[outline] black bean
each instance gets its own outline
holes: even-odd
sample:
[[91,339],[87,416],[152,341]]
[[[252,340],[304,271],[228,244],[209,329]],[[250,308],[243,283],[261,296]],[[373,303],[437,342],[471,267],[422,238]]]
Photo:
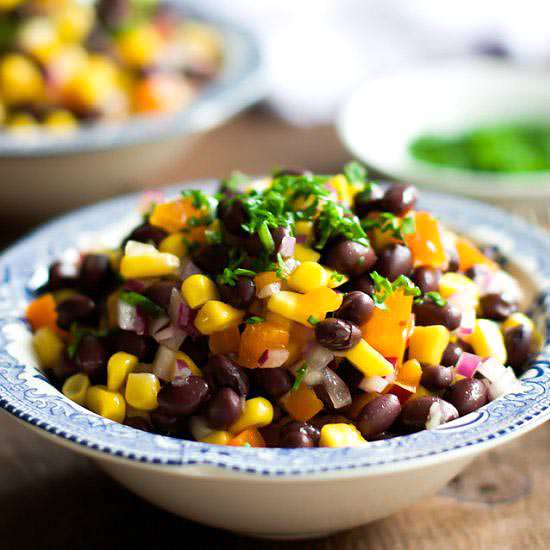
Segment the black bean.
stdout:
[[446,367],[455,366],[460,358],[464,350],[456,343],[450,342],[445,349],[441,360],[441,364]]
[[507,360],[507,364],[515,369],[519,369],[525,366],[529,357],[531,352],[532,330],[524,325],[518,325],[518,326],[508,329],[504,332],[504,339],[508,357]]
[[168,311],[173,290],[179,291],[180,283],[174,280],[160,280],[155,282],[145,290],[144,295],[156,304],[167,311]]
[[442,306],[436,304],[431,299],[427,298],[420,302],[413,303],[413,312],[415,316],[415,324],[418,326],[443,325],[450,331],[454,330],[460,326],[462,315],[459,309],[447,302]]
[[368,295],[372,297],[375,291],[375,289],[373,281],[369,274],[366,274],[351,280],[351,288],[354,290],[363,292]]
[[253,373],[254,381],[264,392],[273,397],[280,397],[290,391],[292,387],[294,379],[288,370],[282,367],[276,368],[263,368],[253,369]]
[[247,234],[241,225],[248,223],[249,219],[247,213],[241,200],[237,199],[228,200],[222,201],[218,207],[218,214],[226,230],[237,236],[242,236]]
[[[337,374],[344,382],[348,387],[352,395],[363,392],[358,387],[363,378],[363,374],[354,366],[347,360],[343,360],[337,367]],[[328,365],[331,369],[333,367],[332,363]]]
[[99,0],[96,8],[98,19],[107,27],[114,29],[122,25],[131,14],[131,2],[128,0]]
[[209,336],[202,336],[196,337],[192,334],[190,338],[186,338],[180,348],[180,350],[187,354],[196,364],[201,366],[206,364],[210,355],[209,340]]
[[498,321],[502,321],[518,310],[518,305],[515,301],[508,299],[506,295],[495,293],[490,293],[481,297],[480,302],[483,317],[486,318]]
[[219,390],[216,395],[209,400],[205,409],[205,418],[209,427],[216,430],[225,430],[238,420],[242,413],[244,408],[244,399],[231,389],[226,387]]
[[382,203],[388,184],[380,183],[372,183],[369,189],[359,193],[355,198],[354,207],[355,212],[358,217],[362,218],[366,217],[369,213],[383,210]]
[[120,330],[113,334],[110,339],[113,352],[120,351],[128,353],[137,357],[140,362],[148,362],[147,359],[152,359],[155,350],[154,341],[150,338],[136,334],[135,332]]
[[157,431],[163,434],[170,435],[175,435],[180,433],[184,427],[185,421],[183,417],[174,414],[166,411],[160,408],[157,408],[150,413],[151,422],[155,429]]
[[101,254],[88,254],[83,259],[80,271],[80,286],[84,291],[96,293],[101,292],[105,290],[104,286],[108,283],[112,274],[109,257]]
[[362,336],[361,332],[357,326],[350,322],[340,319],[330,318],[322,321],[315,325],[315,335],[318,343],[323,346],[329,349],[338,351],[350,349],[356,345],[361,340]]
[[342,304],[338,310],[334,314],[335,317],[350,321],[356,325],[360,326],[368,321],[372,315],[374,308],[374,300],[367,294],[360,291],[353,291],[346,294],[343,299]]
[[450,403],[437,397],[431,396],[423,396],[409,399],[403,406],[402,411],[400,416],[400,420],[405,427],[411,430],[420,430],[426,428],[427,423],[435,420],[430,417],[430,410],[435,403],[441,404],[438,412],[442,415],[438,420],[437,425],[443,424],[452,420],[458,418],[459,414],[455,407]]
[[124,424],[136,429],[148,432],[153,432],[153,428],[150,423],[146,418],[135,416],[137,417],[130,417],[125,419]]
[[366,272],[376,263],[376,256],[372,245],[368,247],[356,242],[349,240],[344,240],[332,245],[326,255],[326,261],[327,265],[338,272],[356,276]]
[[246,276],[238,276],[234,285],[224,284],[219,285],[219,289],[222,300],[236,308],[243,309],[248,308],[255,298],[256,288],[253,278]]
[[465,415],[480,408],[488,402],[488,395],[487,386],[479,379],[473,379],[465,378],[458,381],[447,389],[444,396],[445,399],[455,406],[461,416]]
[[374,269],[381,275],[392,282],[401,275],[405,275],[408,276],[412,270],[413,264],[412,255],[408,247],[400,244],[392,244],[388,246],[380,253]]
[[431,391],[438,391],[443,390],[450,386],[453,380],[453,370],[449,367],[438,365],[427,365],[422,367],[421,385]]
[[435,292],[439,289],[439,284],[442,274],[441,269],[428,266],[421,266],[414,269],[411,278],[414,283],[418,286],[423,294],[430,292]]
[[226,246],[219,244],[212,244],[205,247],[193,258],[195,264],[202,270],[208,273],[216,275],[222,273],[227,266],[229,261],[229,254]]
[[288,167],[276,171],[273,175],[273,178],[279,178],[285,176],[304,176],[312,173],[310,171],[304,168],[294,167]]
[[311,437],[307,434],[301,431],[292,431],[279,438],[279,443],[280,447],[285,448],[310,448],[315,446],[315,444]]
[[55,262],[49,266],[49,273],[47,287],[50,290],[56,290],[75,287],[78,282],[78,272],[75,267],[74,273],[70,272],[68,273],[61,262]]
[[318,427],[306,422],[292,421],[282,426],[280,430],[281,446],[293,446],[288,443],[304,440],[303,438],[299,438],[296,436],[290,438],[291,434],[301,434],[307,437],[313,444],[308,446],[315,446],[320,438],[320,430]]
[[239,395],[245,397],[249,391],[249,380],[244,370],[228,358],[220,354],[216,354],[211,356],[204,370],[204,375],[207,381],[213,390],[224,387],[228,387],[232,389]]
[[53,366],[52,370],[55,377],[59,382],[63,382],[70,376],[77,373],[78,369],[75,360],[71,358],[66,348],[61,355],[60,360]]
[[207,383],[202,377],[191,375],[177,385],[172,384],[168,384],[162,387],[158,394],[158,402],[163,411],[169,414],[186,416],[194,414],[203,402],[207,400],[209,393],[209,388]]
[[367,403],[360,412],[357,418],[357,427],[366,438],[370,438],[388,430],[397,419],[401,412],[401,405],[399,399],[394,394],[386,394],[375,398]]
[[86,334],[81,337],[78,345],[75,356],[77,366],[81,372],[89,376],[90,380],[95,384],[104,383],[106,379],[106,368],[108,357],[108,351],[105,341],[93,335]]
[[[227,231],[225,231],[223,236],[225,245],[227,245],[236,249],[244,249],[249,255],[256,256],[264,251],[264,247],[257,233],[251,234],[243,232],[243,235],[235,235]],[[245,267],[242,263],[240,267]]]
[[85,322],[90,319],[96,308],[94,301],[90,298],[82,294],[74,294],[58,304],[56,308],[57,314],[57,325],[63,329],[69,329],[72,323],[77,322]]
[[144,223],[133,230],[124,241],[124,245],[129,240],[150,244],[154,244],[157,248],[160,243],[168,234],[165,230],[147,223]]
[[446,253],[448,258],[448,264],[445,272],[458,272],[460,265],[458,253],[455,247],[450,247],[446,249]]
[[392,184],[386,191],[382,203],[382,209],[385,211],[390,212],[396,215],[401,216],[413,209],[418,199],[418,190],[413,185],[407,184]]

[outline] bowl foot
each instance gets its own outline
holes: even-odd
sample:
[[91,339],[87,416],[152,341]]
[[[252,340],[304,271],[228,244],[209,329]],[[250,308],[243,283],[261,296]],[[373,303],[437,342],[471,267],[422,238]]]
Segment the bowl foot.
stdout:
[[328,530],[326,531],[300,532],[284,534],[286,533],[260,533],[244,531],[231,531],[238,535],[251,538],[269,540],[294,541],[317,539],[326,537],[337,533],[337,530],[332,531]]

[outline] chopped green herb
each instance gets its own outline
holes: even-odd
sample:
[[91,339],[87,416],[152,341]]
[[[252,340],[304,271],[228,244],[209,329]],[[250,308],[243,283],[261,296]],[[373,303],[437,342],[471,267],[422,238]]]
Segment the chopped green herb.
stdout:
[[400,275],[392,284],[393,292],[399,289],[403,289],[405,295],[412,296],[416,297],[421,295],[421,291],[408,277],[404,275]]
[[308,367],[307,363],[304,362],[304,363],[301,367],[297,369],[296,374],[296,375],[291,391],[293,391],[294,392],[298,390],[307,372]]
[[250,183],[250,178],[246,175],[238,171],[233,171],[229,178],[221,182],[221,189],[223,190],[227,189],[233,192],[240,192],[242,189],[244,187]]
[[148,298],[136,292],[130,291],[122,291],[120,294],[119,299],[124,302],[135,307],[138,307],[145,312],[150,315],[156,317],[164,313],[164,309],[159,306],[154,302]]
[[426,293],[424,297],[415,299],[415,303],[424,303],[428,299],[432,301],[436,305],[439,307],[444,307],[447,302],[439,293],[434,291],[431,291]]
[[320,321],[318,318],[312,315],[310,315],[307,320],[311,325],[317,325]]
[[317,220],[317,225],[320,236],[315,246],[319,250],[323,248],[331,237],[340,235],[348,239],[368,247],[370,246],[366,233],[357,217],[347,209],[336,203],[327,201],[324,204]]
[[402,219],[389,212],[385,212],[380,214],[377,218],[368,218],[362,221],[362,226],[365,231],[368,231],[375,228],[379,228],[383,232],[390,232],[392,237],[404,241],[404,236],[416,232],[414,217],[408,216]]
[[275,244],[271,234],[266,220],[258,227],[258,235],[263,246],[269,252],[273,252],[275,248]]
[[289,274],[289,270],[287,265],[284,259],[280,253],[277,254],[276,274],[279,279],[285,280],[287,279]]
[[257,273],[251,270],[242,268],[237,268],[233,269],[229,267],[224,269],[222,274],[217,277],[217,282],[220,284],[226,284],[230,286],[235,286],[239,276],[253,276]]
[[330,276],[330,279],[335,282],[338,283],[342,282],[345,278],[346,277],[342,274],[336,271],[333,271]]
[[220,231],[210,230],[212,229],[206,229],[205,232],[205,236],[209,244],[220,244],[222,241],[222,235]]
[[201,244],[196,241],[191,241],[186,237],[182,237],[182,241],[185,246],[187,250],[187,253],[192,256],[193,255],[200,249],[200,245]]
[[205,193],[201,190],[191,189],[186,189],[181,192],[182,197],[187,198],[191,198],[193,207],[197,209],[201,209],[204,208],[212,211],[215,207],[213,203],[217,202],[214,197]]
[[266,320],[262,317],[258,316],[253,316],[246,319],[246,321],[247,324],[257,324],[262,323]]
[[188,227],[194,228],[202,226],[208,226],[211,222],[212,224],[213,219],[212,215],[208,214],[200,217],[193,216],[188,219],[187,224]]
[[365,167],[360,163],[356,161],[351,161],[344,166],[343,171],[346,178],[350,184],[365,184],[367,176],[367,171]]
[[246,447],[251,448],[251,444],[248,442],[244,442],[246,443],[243,443],[242,447]]
[[375,292],[373,298],[376,307],[382,310],[386,310],[387,306],[385,302],[389,296],[399,289],[402,289],[405,295],[415,296],[419,296],[421,293],[420,289],[407,277],[405,275],[401,275],[392,283],[386,278],[375,271],[371,273],[375,288]]

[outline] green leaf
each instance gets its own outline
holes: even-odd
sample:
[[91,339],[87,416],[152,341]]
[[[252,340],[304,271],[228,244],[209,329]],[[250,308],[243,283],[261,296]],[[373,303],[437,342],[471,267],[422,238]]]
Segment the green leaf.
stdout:
[[346,178],[350,184],[362,184],[366,183],[367,174],[367,170],[364,165],[356,161],[351,161],[344,166],[343,171]]
[[124,302],[135,307],[138,307],[145,312],[153,317],[157,317],[166,312],[159,306],[154,302],[148,298],[136,292],[130,291],[122,291],[120,294],[119,299]]
[[262,317],[258,316],[253,316],[248,318],[247,318],[245,322],[248,324],[257,324],[262,323],[266,320]]
[[275,248],[275,244],[272,235],[271,235],[267,221],[263,221],[258,230],[258,235],[261,242],[265,250],[269,252],[273,252]]
[[312,315],[310,315],[307,320],[310,324],[315,326],[316,325],[320,323],[320,320],[316,317]]
[[307,372],[308,367],[307,363],[304,362],[302,366],[296,370],[296,375],[291,391],[293,391],[294,392],[298,390]]
[[429,291],[431,292],[427,292],[423,298],[419,298],[415,300],[415,303],[424,303],[428,299],[432,301],[436,305],[439,307],[444,307],[447,302],[439,293],[434,291]]

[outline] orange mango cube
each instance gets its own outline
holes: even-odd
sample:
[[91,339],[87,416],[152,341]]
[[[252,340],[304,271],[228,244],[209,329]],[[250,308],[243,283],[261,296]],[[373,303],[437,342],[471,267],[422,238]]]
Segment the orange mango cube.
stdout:
[[291,391],[281,398],[281,403],[289,414],[291,416],[297,421],[306,422],[312,418],[324,408],[322,401],[317,397],[313,389],[312,389],[303,383],[295,391]]
[[289,342],[289,332],[279,325],[269,321],[257,324],[247,325],[241,336],[238,361],[241,366],[248,368],[255,368],[259,367],[259,360],[266,350],[273,349],[286,349]]
[[437,267],[442,267],[447,261],[447,256],[443,245],[442,230],[439,221],[427,212],[420,211],[414,213],[415,228],[415,232],[405,236],[405,240],[407,245],[411,250],[415,267],[422,265]]

